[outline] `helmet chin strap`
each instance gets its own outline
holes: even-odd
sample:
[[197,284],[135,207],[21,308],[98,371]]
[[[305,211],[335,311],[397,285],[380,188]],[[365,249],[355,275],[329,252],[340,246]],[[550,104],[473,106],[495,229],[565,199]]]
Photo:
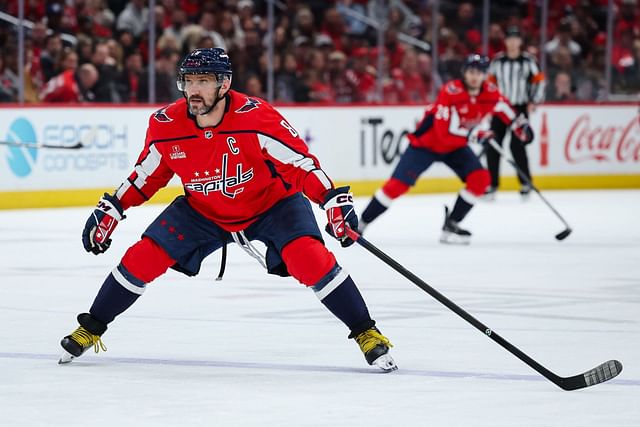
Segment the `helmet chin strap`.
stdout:
[[209,114],[215,107],[224,97],[225,96],[220,97],[219,94],[222,86],[221,86],[217,88],[215,97],[214,101],[210,107],[208,109],[201,113],[198,114],[202,116]]

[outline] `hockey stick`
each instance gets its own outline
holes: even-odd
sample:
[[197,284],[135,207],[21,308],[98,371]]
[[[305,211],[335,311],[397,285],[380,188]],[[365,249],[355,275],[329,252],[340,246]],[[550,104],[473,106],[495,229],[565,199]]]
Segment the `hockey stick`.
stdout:
[[531,181],[517,165],[515,162],[493,138],[489,138],[488,142],[491,146],[494,149],[512,165],[522,180],[534,190],[542,200],[562,222],[566,228],[554,236],[559,241],[563,240],[571,234],[572,230],[568,223],[532,183]]
[[40,149],[44,148],[47,149],[77,149],[84,148],[82,142],[78,142],[72,145],[65,145],[67,146],[59,145],[54,145],[42,143],[23,142],[7,141],[0,141],[0,145],[5,145],[17,147],[33,148]]
[[561,377],[552,372],[510,343],[484,324],[415,275],[353,230],[347,227],[348,236],[385,263],[465,320],[494,341],[549,380],[564,390],[570,391],[595,385],[609,380],[619,375],[623,368],[622,364],[616,360],[609,360],[584,373],[569,377]]

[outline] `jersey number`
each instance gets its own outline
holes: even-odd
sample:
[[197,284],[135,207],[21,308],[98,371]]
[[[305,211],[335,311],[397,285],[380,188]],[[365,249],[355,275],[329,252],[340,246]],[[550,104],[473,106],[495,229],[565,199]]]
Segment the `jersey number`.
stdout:
[[298,137],[299,134],[298,133],[294,128],[283,119],[280,123],[283,127],[287,129],[294,138]]

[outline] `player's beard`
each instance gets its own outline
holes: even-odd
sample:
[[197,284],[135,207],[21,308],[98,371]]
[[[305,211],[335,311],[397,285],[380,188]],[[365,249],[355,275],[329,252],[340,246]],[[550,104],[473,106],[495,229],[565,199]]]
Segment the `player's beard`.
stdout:
[[[201,96],[197,95],[189,97],[188,102],[189,110],[192,115],[206,115],[212,110],[216,103],[212,102],[211,104],[207,104],[206,100]],[[192,100],[199,100],[201,101],[199,106],[192,105]],[[217,92],[216,95],[217,97]]]

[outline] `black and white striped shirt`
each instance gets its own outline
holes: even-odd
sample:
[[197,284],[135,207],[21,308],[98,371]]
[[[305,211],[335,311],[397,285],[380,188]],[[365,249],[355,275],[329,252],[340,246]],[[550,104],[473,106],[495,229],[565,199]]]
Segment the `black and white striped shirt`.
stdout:
[[496,55],[490,64],[489,73],[489,78],[497,84],[502,94],[509,100],[512,105],[525,105],[529,103],[537,104],[544,101],[544,87],[545,85],[544,76],[541,72],[533,56],[524,52],[514,59],[509,58],[506,54],[501,52]]

